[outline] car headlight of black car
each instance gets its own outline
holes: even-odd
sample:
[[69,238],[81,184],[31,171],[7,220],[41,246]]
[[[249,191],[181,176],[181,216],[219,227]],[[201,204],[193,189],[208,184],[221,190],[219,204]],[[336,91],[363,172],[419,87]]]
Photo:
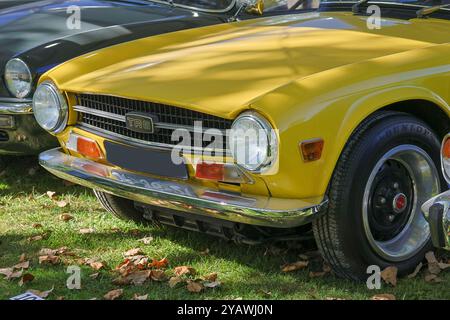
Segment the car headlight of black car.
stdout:
[[66,127],[68,119],[68,107],[66,99],[51,81],[44,81],[37,88],[33,98],[33,111],[36,119],[39,125],[46,130],[52,133],[59,133]]
[[27,97],[31,93],[32,87],[32,75],[30,70],[27,64],[19,59],[15,58],[8,61],[5,67],[5,71],[4,76],[7,88],[14,97],[21,99]]

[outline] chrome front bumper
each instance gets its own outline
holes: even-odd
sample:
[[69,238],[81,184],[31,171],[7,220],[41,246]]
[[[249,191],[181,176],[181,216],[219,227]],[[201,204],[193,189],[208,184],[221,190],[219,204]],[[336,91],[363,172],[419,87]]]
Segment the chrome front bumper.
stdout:
[[450,250],[450,190],[449,190],[429,200],[422,206],[422,210],[426,219],[429,223],[433,242],[434,246]]
[[0,100],[0,114],[18,115],[25,114],[31,114],[33,113],[32,106],[32,102],[31,100],[21,101],[14,99],[9,99],[9,98],[5,100]]
[[202,186],[179,181],[174,181],[155,178],[134,173],[85,159],[77,158],[64,153],[58,148],[41,153],[39,160],[43,167],[58,177],[90,188],[113,194],[117,196],[159,207],[167,208],[235,222],[255,225],[285,228],[298,226],[309,223],[322,212],[328,201],[321,198],[314,198],[301,200],[297,199],[287,199],[232,193],[206,188]]

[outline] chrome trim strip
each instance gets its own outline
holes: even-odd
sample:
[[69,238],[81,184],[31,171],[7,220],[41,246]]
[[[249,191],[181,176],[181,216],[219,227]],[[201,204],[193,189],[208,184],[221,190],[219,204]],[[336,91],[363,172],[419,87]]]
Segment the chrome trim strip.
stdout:
[[325,198],[319,197],[307,199],[288,199],[254,195],[230,193],[216,189],[210,189],[196,184],[179,181],[174,181],[137,174],[86,159],[78,158],[63,153],[61,147],[41,153],[39,157],[40,164],[46,169],[58,177],[86,187],[109,193],[132,200],[152,205],[241,223],[282,228],[293,227],[309,223],[321,214],[329,201]]
[[33,114],[32,103],[32,101],[16,102],[15,101],[1,100],[0,103],[0,114],[22,115],[27,114]]
[[[126,142],[132,142],[137,145],[155,147],[167,150],[168,149],[173,149],[178,144],[167,144],[136,139],[109,131],[103,131],[99,128],[85,123],[78,123],[77,127],[105,138],[115,137],[120,139]],[[191,147],[190,150],[193,154],[203,154],[206,152],[215,152],[216,154],[220,154],[226,157],[230,157],[231,153],[227,150],[219,149],[201,148]],[[185,150],[188,148],[186,146]]]
[[[76,111],[81,113],[99,116],[101,117],[113,119],[121,122],[126,123],[126,118],[123,116],[108,112],[94,109],[79,105],[77,105],[72,108]],[[217,130],[221,131],[224,136],[226,136],[226,131],[221,130],[213,128],[203,128],[202,126],[202,131],[196,130],[195,126],[187,126],[183,125],[183,126],[172,124],[170,123],[158,122],[153,125],[157,128],[176,130],[177,129],[185,129],[191,132],[204,132],[211,129]]]
[[224,13],[229,11],[235,6],[236,2],[236,0],[232,0],[231,4],[226,8],[222,9],[215,9],[217,10],[211,9],[205,9],[192,6],[184,5],[175,3],[175,2],[170,3],[169,1],[157,0],[151,0],[151,1],[171,6],[183,8],[202,12],[213,13]]

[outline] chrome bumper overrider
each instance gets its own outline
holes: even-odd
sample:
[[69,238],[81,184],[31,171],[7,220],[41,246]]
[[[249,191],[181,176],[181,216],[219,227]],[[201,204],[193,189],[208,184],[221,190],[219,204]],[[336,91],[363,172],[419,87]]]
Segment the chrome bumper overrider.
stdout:
[[310,222],[322,212],[328,201],[321,198],[303,199],[287,199],[230,193],[184,182],[160,179],[138,174],[85,159],[77,158],[64,153],[58,148],[41,153],[39,160],[43,167],[58,177],[90,188],[106,192],[132,200],[156,206],[173,209],[236,222],[256,225],[276,227],[292,227],[302,225]]
[[422,206],[422,210],[426,218],[429,223],[433,242],[434,246],[444,248],[450,251],[450,190],[449,190],[429,200]]
[[16,101],[13,99],[10,99],[6,100],[0,100],[0,114],[20,115],[23,114],[31,114],[33,113],[32,106],[32,102],[30,101]]

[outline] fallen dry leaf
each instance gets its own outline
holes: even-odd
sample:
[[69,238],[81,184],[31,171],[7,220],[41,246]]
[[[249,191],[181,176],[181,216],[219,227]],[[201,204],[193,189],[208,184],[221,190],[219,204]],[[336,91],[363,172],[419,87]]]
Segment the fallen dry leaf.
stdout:
[[19,258],[19,263],[27,261],[26,260],[26,254],[24,253],[22,253]]
[[174,274],[177,276],[188,275],[192,275],[192,276],[196,275],[196,271],[194,268],[187,266],[179,266],[174,268]]
[[423,265],[421,261],[416,267],[414,271],[406,277],[409,279],[415,278],[422,268]]
[[27,283],[33,281],[35,277],[31,274],[29,273],[25,273],[27,274],[23,274],[19,282],[19,286],[22,286]]
[[126,278],[128,282],[134,285],[141,285],[146,281],[148,280],[151,274],[151,271],[149,270],[143,270],[139,271],[136,271],[129,274]]
[[211,282],[204,282],[203,285],[204,287],[209,288],[215,288],[220,286],[221,284],[221,282],[219,281],[215,281]]
[[143,254],[143,250],[142,252],[141,248],[135,248],[131,249],[125,252],[124,255],[125,257],[129,257],[134,256],[141,255]]
[[150,244],[153,240],[153,237],[149,236],[138,240],[140,242],[144,243],[146,245]]
[[95,229],[91,228],[83,228],[79,230],[79,233],[82,234],[88,234],[95,233]]
[[148,294],[144,295],[142,295],[134,294],[132,301],[133,300],[147,300],[148,298]]
[[395,287],[397,283],[397,274],[398,270],[397,267],[393,266],[389,266],[382,271],[381,274],[382,279],[388,284],[390,284]]
[[44,233],[44,234],[32,236],[27,239],[30,242],[39,241],[44,239],[48,237],[48,233]]
[[218,274],[215,272],[208,274],[203,277],[206,281],[215,282],[217,280]]
[[30,262],[28,261],[25,261],[21,262],[13,266],[13,269],[28,269],[30,264]]
[[306,268],[308,266],[309,262],[310,261],[301,261],[303,260],[292,263],[287,264],[283,266],[282,267],[282,272],[290,272]]
[[385,293],[383,294],[379,294],[375,295],[370,299],[373,300],[396,300],[396,298],[393,294],[389,294]]
[[425,275],[424,280],[429,283],[439,283],[444,281],[435,274],[429,273]]
[[89,275],[90,278],[93,279],[97,279],[100,273],[96,273]]
[[62,200],[61,201],[57,201],[56,204],[59,208],[64,208],[68,206],[68,203],[66,201]]
[[169,262],[166,258],[164,258],[160,260],[152,259],[152,262],[147,266],[151,267],[158,268],[158,269],[165,268],[168,266]]
[[43,263],[54,264],[52,265],[57,264],[60,262],[60,258],[58,256],[52,255],[45,255],[43,256],[39,256],[39,264],[45,264]]
[[204,287],[201,283],[194,281],[188,281],[186,287],[189,292],[193,293],[197,293],[201,292],[204,288]]
[[164,281],[168,278],[163,270],[151,270],[151,279],[155,281]]
[[56,194],[56,192],[51,191],[47,191],[46,193],[49,198],[53,200]]
[[172,288],[173,288],[178,284],[183,282],[183,279],[180,277],[171,277],[169,280],[169,287]]
[[44,227],[41,225],[43,224],[38,223],[35,223],[31,226],[36,229]]
[[6,275],[5,279],[8,280],[14,279],[21,278],[23,273],[23,270],[18,271],[12,272],[10,274]]
[[65,222],[67,222],[73,219],[74,217],[72,215],[65,213],[60,215],[60,219]]
[[123,295],[123,289],[115,289],[110,291],[104,295],[104,299],[109,300],[115,300],[119,298]]
[[61,248],[53,249],[47,248],[43,248],[39,251],[39,255],[41,256],[48,255],[68,255],[72,256],[75,255],[71,252],[69,250],[67,247],[59,247]]
[[54,289],[54,287],[52,287],[52,289],[45,291],[34,290],[32,289],[27,290],[27,291],[32,293],[44,299],[48,297],[50,293],[52,293]]
[[441,271],[441,267],[440,269],[439,263],[434,254],[432,251],[430,251],[425,254],[425,257],[428,263],[428,270],[431,274],[438,275]]

